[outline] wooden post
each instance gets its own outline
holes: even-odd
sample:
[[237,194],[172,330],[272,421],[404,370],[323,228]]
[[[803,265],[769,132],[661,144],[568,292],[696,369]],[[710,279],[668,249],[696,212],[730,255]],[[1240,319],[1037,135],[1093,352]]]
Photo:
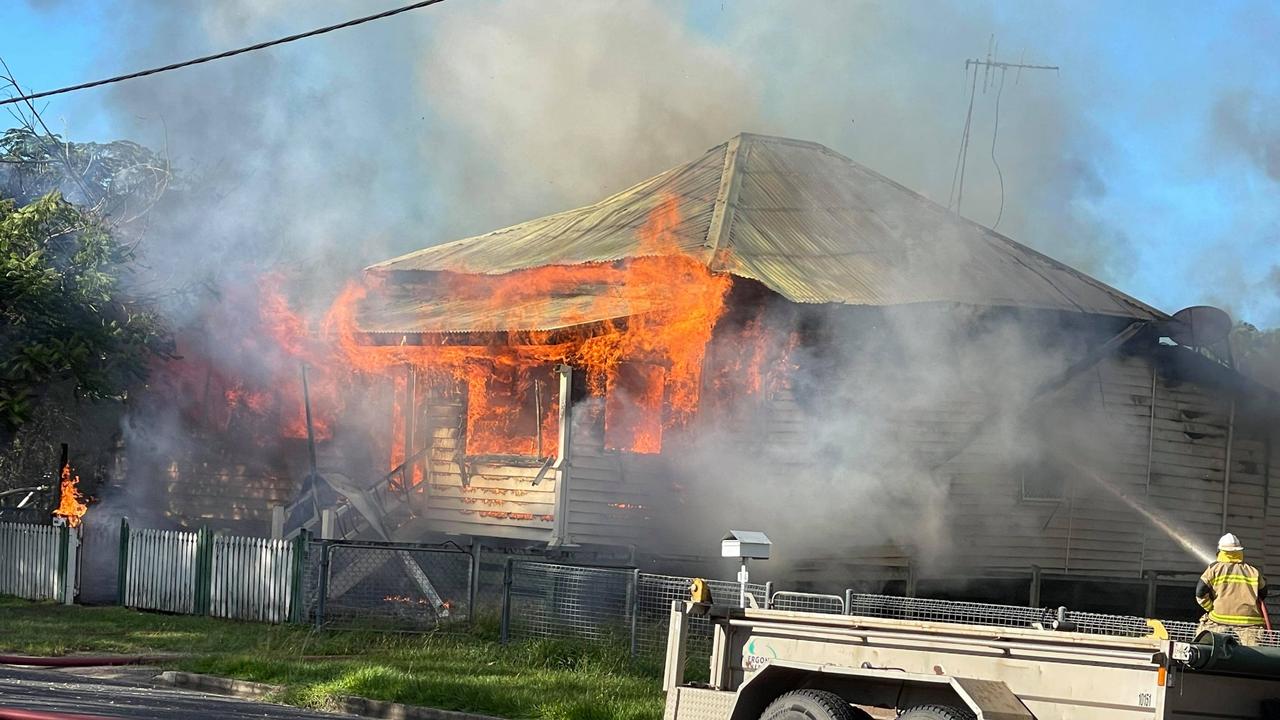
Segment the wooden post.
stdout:
[[413,457],[416,447],[416,371],[412,365],[406,365],[406,395],[403,407],[404,437],[404,457],[406,461],[402,476],[403,487],[407,491],[413,487],[414,471],[417,461],[407,462]]
[[549,547],[557,547],[571,544],[568,517],[570,484],[572,425],[571,401],[573,368],[566,364],[556,365],[556,371],[559,376],[558,443],[557,459],[553,467],[558,471],[555,493],[555,514],[551,539],[548,543]]
[[1228,533],[1229,509],[1229,498],[1231,478],[1231,469],[1236,413],[1236,403],[1234,397],[1230,403],[1227,438],[1226,438],[1222,503],[1221,530],[1223,534]]
[[542,380],[536,378],[533,382],[535,420],[535,433],[536,455],[540,460],[543,456],[541,394]]
[[271,507],[271,537],[277,540],[284,539],[285,510],[283,506],[276,505]]
[[69,524],[64,528],[65,534],[65,551],[62,556],[64,584],[64,594],[60,601],[67,605],[73,605],[78,595],[79,586],[80,548],[81,535],[79,530],[71,528]]
[[338,539],[337,534],[337,523],[336,512],[331,508],[326,508],[321,511],[321,529],[320,536],[322,540],[333,540]]
[[60,462],[55,473],[53,482],[51,483],[52,499],[53,503],[52,510],[57,510],[61,505],[61,498],[62,476],[63,470],[69,465],[69,447],[67,443],[60,443]]

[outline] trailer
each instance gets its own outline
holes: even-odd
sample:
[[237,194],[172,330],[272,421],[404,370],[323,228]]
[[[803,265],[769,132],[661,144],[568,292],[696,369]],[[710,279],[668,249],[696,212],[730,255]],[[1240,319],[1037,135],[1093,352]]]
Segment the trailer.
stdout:
[[[1158,622],[1152,622],[1150,637],[1126,637],[1070,631],[1070,626],[1012,627],[719,606],[678,600],[672,604],[665,672],[666,720],[860,720],[897,717],[901,720],[1124,720],[1219,719],[1280,720],[1280,648],[1243,647],[1231,636],[1204,633],[1188,643],[1169,639]],[[690,649],[690,622],[696,618],[710,619],[712,635],[708,683],[685,682],[685,668]]]

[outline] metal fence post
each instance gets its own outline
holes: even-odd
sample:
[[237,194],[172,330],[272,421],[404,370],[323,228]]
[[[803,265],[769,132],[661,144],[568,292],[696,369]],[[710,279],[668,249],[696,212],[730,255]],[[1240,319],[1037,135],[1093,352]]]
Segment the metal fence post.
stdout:
[[513,580],[513,558],[508,557],[506,561],[504,571],[500,620],[500,643],[504,645],[508,644],[510,637],[510,625],[511,595]]
[[321,560],[317,588],[316,614],[314,624],[316,629],[321,628],[324,622],[326,601],[329,585],[330,555],[331,543],[321,540]]
[[468,592],[468,624],[474,626],[475,617],[477,613],[477,605],[480,588],[482,549],[482,543],[477,539],[473,539],[471,546],[471,553],[470,572]]
[[633,659],[638,656],[638,619],[640,608],[640,590],[641,574],[639,569],[633,569],[630,587],[630,601],[629,605],[630,617],[630,655]]
[[197,531],[196,542],[196,572],[194,580],[194,615],[207,615],[211,612],[212,598],[212,573],[213,539],[211,531],[206,527],[202,527]]
[[764,588],[764,596],[763,600],[765,609],[771,609],[773,604],[772,600],[773,594],[773,581],[766,581]]
[[122,517],[120,527],[118,558],[117,587],[117,595],[118,605],[125,606],[127,599],[127,586],[129,566],[128,560],[130,531],[129,524],[126,517]]
[[290,604],[287,610],[287,620],[291,623],[300,623],[305,602],[303,597],[304,587],[303,579],[307,553],[309,533],[304,527],[294,539],[292,545],[290,588],[289,592]]
[[846,588],[844,595],[844,614],[847,615],[851,614],[853,596],[854,592],[852,588]]

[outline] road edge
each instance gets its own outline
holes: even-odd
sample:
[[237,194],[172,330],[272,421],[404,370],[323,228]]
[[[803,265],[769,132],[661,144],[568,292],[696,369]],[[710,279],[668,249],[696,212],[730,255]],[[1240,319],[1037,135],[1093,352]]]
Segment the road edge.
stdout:
[[[337,699],[336,710],[354,715],[382,720],[506,720],[498,717],[376,700],[355,696],[342,696]],[[217,676],[175,671],[164,671],[154,679],[160,683],[183,689],[258,700],[282,690],[284,686],[239,680]]]

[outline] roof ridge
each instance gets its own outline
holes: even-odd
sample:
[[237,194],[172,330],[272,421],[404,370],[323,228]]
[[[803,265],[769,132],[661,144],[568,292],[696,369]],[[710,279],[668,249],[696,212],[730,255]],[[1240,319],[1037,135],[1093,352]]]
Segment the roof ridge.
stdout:
[[739,156],[743,151],[743,139],[750,141],[751,137],[744,132],[728,140],[726,147],[724,164],[721,173],[721,180],[713,206],[713,211],[706,238],[703,245],[707,252],[704,261],[710,268],[714,262],[717,254],[722,246],[727,246],[739,187],[740,165]]

